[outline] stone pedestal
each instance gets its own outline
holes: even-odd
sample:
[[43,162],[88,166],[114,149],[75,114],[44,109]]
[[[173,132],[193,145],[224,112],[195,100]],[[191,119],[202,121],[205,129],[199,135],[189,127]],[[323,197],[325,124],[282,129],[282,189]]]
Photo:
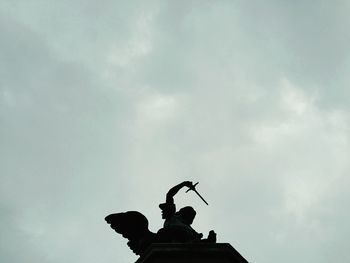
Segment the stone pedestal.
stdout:
[[213,244],[199,243],[189,243],[185,244],[152,244],[147,250],[135,263],[248,263],[230,244],[226,243],[217,243]]

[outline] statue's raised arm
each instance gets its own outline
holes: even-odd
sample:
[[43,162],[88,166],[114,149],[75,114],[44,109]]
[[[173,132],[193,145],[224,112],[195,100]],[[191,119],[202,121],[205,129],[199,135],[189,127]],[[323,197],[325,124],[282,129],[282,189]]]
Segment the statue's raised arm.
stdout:
[[170,218],[174,215],[176,211],[176,207],[174,201],[174,197],[179,191],[181,189],[184,187],[188,187],[190,189],[193,185],[193,183],[189,181],[185,181],[173,187],[167,192],[166,197],[166,202],[159,205],[159,207],[162,211],[162,218],[166,220]]
[[184,187],[188,187],[189,189],[193,188],[193,183],[190,181],[185,181],[171,188],[168,192],[166,196],[166,202],[169,203],[174,203],[174,197],[178,192],[178,191]]

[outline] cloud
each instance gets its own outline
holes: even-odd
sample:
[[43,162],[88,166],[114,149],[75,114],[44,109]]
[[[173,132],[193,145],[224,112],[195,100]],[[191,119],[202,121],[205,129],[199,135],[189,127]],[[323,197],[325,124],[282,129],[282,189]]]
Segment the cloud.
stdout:
[[[210,205],[206,206],[194,195],[181,193],[176,197],[177,207],[192,204],[198,212],[194,227],[205,234],[215,228],[220,242],[231,242],[249,261],[270,262],[326,262],[337,259],[345,259],[348,213],[344,208],[347,203],[349,141],[348,73],[349,55],[346,44],[349,37],[347,16],[349,7],[345,2],[322,1],[318,4],[270,1],[266,3],[239,1],[177,1],[125,2],[61,1],[5,1],[1,4],[0,81],[1,188],[3,231],[0,258],[6,261],[27,262],[110,262],[117,259],[122,262],[135,260],[122,237],[115,235],[102,220],[105,215],[114,212],[138,209],[149,218],[151,228],[154,232],[162,226],[158,204],[163,202],[168,189],[183,180],[199,181],[199,189]],[[14,253],[18,243],[22,254]]]

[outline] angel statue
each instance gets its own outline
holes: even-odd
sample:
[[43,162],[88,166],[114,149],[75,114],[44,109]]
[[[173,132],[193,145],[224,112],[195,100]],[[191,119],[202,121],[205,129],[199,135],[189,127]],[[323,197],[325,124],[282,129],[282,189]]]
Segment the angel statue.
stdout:
[[163,227],[156,233],[151,232],[148,228],[148,220],[144,215],[136,211],[130,211],[122,213],[109,214],[105,219],[112,229],[129,240],[127,244],[134,253],[141,256],[151,243],[177,243],[200,242],[216,243],[216,233],[211,229],[207,238],[203,240],[203,234],[196,232],[191,226],[197,212],[190,206],[184,207],[177,211],[174,201],[174,197],[183,187],[187,187],[188,191],[192,190],[207,204],[208,204],[194,187],[199,183],[194,184],[189,181],[185,181],[171,188],[166,195],[166,202],[159,205],[162,212],[162,217],[165,221]]

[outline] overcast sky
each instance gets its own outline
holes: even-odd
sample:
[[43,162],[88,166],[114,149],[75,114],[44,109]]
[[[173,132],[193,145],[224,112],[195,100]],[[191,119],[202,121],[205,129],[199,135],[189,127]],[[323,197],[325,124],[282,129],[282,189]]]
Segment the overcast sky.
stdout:
[[218,233],[218,242],[231,243],[249,262],[266,263],[308,263],[349,262],[350,182],[350,1],[324,1],[258,1],[190,1],[0,0],[0,261],[6,263],[130,263],[138,259],[128,248],[125,239],[113,232],[104,221],[106,214],[136,209],[148,217],[152,232],[163,226],[158,204],[164,202],[167,189],[184,180],[199,181],[198,189],[208,201],[208,207],[192,193],[179,192],[175,200],[178,206],[191,205],[198,211],[193,227],[206,235],[212,228]]

